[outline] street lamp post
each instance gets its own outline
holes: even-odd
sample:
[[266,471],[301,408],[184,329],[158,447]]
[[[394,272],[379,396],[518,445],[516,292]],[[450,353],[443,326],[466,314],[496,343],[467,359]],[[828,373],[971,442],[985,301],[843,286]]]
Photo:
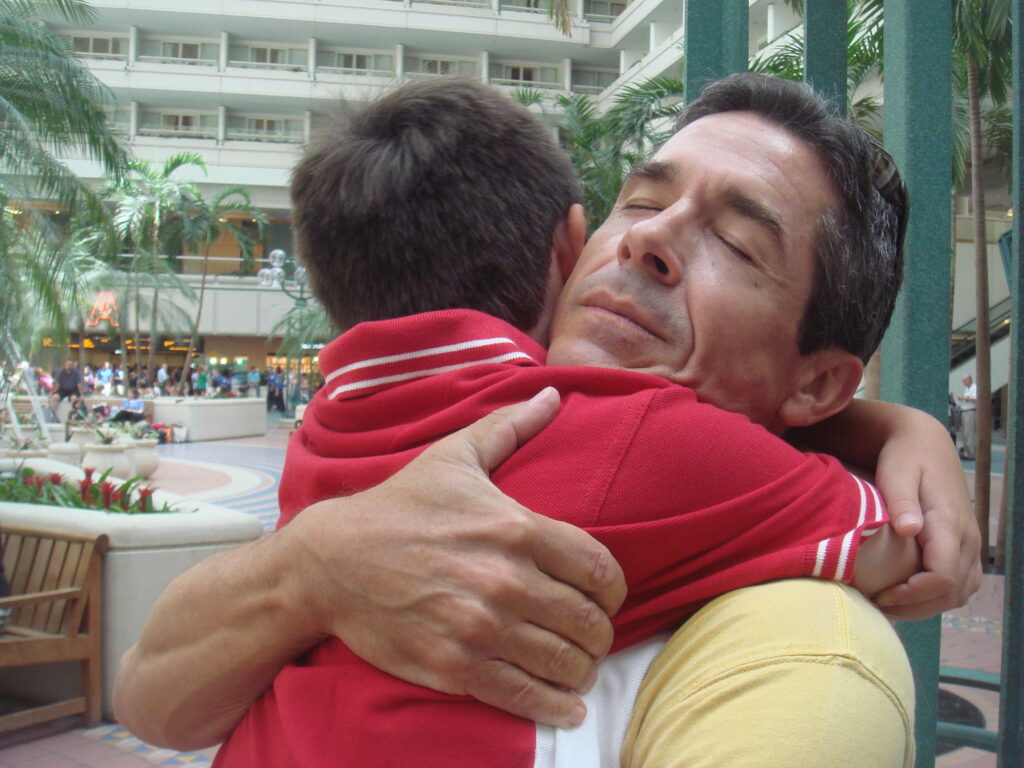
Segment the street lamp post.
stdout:
[[[271,266],[260,269],[257,274],[260,286],[279,289],[292,299],[295,307],[308,305],[309,298],[307,268],[293,256],[280,249],[272,249],[268,256]],[[291,401],[291,389],[289,385],[290,371],[290,356],[286,348],[285,380],[284,384],[287,400],[288,410],[294,412],[294,406]],[[301,382],[301,359],[299,360],[299,378]],[[288,332],[291,333],[291,321],[289,317]]]

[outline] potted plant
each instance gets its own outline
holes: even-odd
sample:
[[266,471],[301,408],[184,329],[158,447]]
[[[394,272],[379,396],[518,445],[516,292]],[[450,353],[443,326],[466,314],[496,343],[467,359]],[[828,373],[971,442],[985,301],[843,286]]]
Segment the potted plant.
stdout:
[[134,475],[147,478],[156,470],[159,464],[159,455],[156,449],[158,442],[158,432],[145,421],[126,423],[120,427],[125,441],[129,441],[134,447]]
[[134,456],[129,456],[127,450],[129,446],[119,440],[120,433],[113,429],[101,427],[93,430],[95,441],[85,444],[82,460],[82,466],[100,473],[109,472],[120,478],[128,478],[134,476]]
[[5,457],[21,459],[43,457],[47,456],[45,441],[42,435],[37,429],[20,437],[13,432],[5,432],[2,437],[3,445],[3,452]]

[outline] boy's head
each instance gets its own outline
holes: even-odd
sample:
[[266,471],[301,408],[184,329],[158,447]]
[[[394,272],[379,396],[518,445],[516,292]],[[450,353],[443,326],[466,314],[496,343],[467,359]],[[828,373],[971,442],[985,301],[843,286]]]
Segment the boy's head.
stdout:
[[462,77],[409,82],[357,111],[336,115],[327,130],[311,144],[292,176],[293,223],[298,251],[307,267],[316,297],[342,331],[357,323],[450,308],[476,309],[500,318],[526,331],[534,328],[543,315],[552,269],[552,249],[569,209],[581,198],[570,162],[556,144],[551,131],[524,108],[493,88]]

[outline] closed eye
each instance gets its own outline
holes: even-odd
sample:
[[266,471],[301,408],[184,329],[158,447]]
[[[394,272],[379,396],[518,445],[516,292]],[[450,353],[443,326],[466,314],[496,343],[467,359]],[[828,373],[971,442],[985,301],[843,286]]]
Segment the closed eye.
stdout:
[[752,264],[754,261],[747,253],[726,239],[718,235],[720,241],[733,253],[742,259]]
[[621,210],[633,210],[654,211],[658,211],[662,210],[662,207],[648,202],[630,202],[621,206]]

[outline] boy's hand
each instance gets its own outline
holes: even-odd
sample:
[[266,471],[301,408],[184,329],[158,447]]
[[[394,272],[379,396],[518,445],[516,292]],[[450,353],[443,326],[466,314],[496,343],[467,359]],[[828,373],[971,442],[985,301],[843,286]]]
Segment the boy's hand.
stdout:
[[901,584],[888,589],[876,596],[876,602],[890,618],[909,620],[924,619],[964,604],[980,585],[980,536],[959,458],[945,428],[937,420],[920,413],[912,438],[890,440],[880,453],[876,473],[876,482],[887,503],[894,530],[902,537],[916,536],[921,550],[923,570]]

